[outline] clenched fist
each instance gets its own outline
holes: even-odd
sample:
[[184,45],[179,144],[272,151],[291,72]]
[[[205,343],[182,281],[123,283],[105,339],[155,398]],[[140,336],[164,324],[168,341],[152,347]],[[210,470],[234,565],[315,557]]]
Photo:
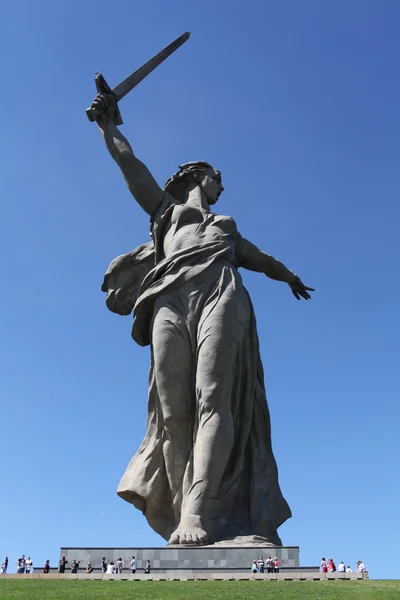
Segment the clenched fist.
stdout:
[[116,101],[113,95],[105,93],[99,93],[95,98],[91,104],[90,108],[96,120],[110,119],[114,116],[116,109]]

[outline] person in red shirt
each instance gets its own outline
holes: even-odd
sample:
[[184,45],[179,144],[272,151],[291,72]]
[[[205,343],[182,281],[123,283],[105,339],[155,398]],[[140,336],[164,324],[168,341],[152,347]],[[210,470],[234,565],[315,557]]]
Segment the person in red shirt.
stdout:
[[277,558],[279,557],[275,557],[274,562],[274,571],[275,573],[279,573],[280,563],[279,559]]

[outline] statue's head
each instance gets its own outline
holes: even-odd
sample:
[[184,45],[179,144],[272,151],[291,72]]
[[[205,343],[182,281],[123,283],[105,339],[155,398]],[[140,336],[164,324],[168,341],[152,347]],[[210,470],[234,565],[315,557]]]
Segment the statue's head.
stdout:
[[180,170],[167,180],[165,184],[164,189],[170,193],[173,197],[182,202],[186,199],[188,190],[192,189],[198,185],[204,194],[209,205],[215,204],[224,189],[221,179],[221,173],[212,167],[208,162],[200,161],[187,163],[179,167]]

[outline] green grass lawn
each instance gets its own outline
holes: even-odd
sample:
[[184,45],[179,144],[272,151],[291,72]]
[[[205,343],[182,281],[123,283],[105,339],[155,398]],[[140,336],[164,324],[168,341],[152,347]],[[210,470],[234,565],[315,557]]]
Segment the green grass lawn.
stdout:
[[120,581],[33,580],[29,581],[10,579],[0,581],[0,599],[21,600],[131,600],[203,600],[218,598],[218,600],[237,600],[241,599],[252,600],[264,599],[273,600],[384,600],[400,600],[400,580],[372,581],[281,581],[203,581],[199,582],[193,581],[184,582]]

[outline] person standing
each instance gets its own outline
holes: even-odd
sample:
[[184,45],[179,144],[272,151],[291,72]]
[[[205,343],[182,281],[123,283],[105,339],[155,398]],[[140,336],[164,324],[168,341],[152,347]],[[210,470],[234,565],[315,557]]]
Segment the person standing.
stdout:
[[25,572],[26,574],[30,574],[32,570],[33,566],[33,562],[30,557],[27,557],[25,565],[26,565]]
[[16,561],[17,565],[17,573],[19,574],[23,574],[25,571],[25,566],[26,562],[25,559],[25,555],[23,555]]
[[80,561],[73,560],[71,567],[71,574],[77,574],[79,569]]
[[90,562],[87,563],[86,573],[89,574],[93,572],[93,568]]
[[328,572],[332,573],[336,571],[336,567],[334,562],[332,558],[330,558],[328,562]]
[[68,561],[64,555],[59,561],[59,566],[58,570],[60,574],[64,574],[65,572],[66,565],[68,564]]
[[264,573],[265,564],[263,556],[260,556],[258,560],[258,569],[260,573]]
[[132,558],[130,562],[130,569],[132,574],[136,573],[136,561],[135,556],[132,556]]
[[43,573],[48,574],[50,570],[50,560],[46,560],[45,565],[43,571]]
[[322,557],[321,561],[321,565],[320,565],[322,574],[323,573],[327,573],[328,571],[328,563],[325,558],[326,557]]
[[124,566],[124,562],[123,562],[121,557],[117,559],[116,571],[118,574],[122,574],[123,566]]
[[279,557],[275,557],[274,562],[274,571],[275,573],[279,573],[280,566],[280,562],[278,558]]
[[103,574],[105,574],[107,571],[107,566],[106,557],[102,557],[101,562],[101,569]]
[[8,556],[6,556],[4,561],[1,566],[0,573],[5,574],[7,573],[8,563]]
[[258,571],[257,561],[255,560],[253,560],[253,562],[251,566],[251,570],[253,573],[257,573]]
[[146,566],[145,569],[145,574],[150,574],[151,572],[151,567],[150,560],[147,560]]
[[273,573],[274,571],[274,563],[272,558],[270,554],[267,554],[266,563],[267,572],[269,573]]

